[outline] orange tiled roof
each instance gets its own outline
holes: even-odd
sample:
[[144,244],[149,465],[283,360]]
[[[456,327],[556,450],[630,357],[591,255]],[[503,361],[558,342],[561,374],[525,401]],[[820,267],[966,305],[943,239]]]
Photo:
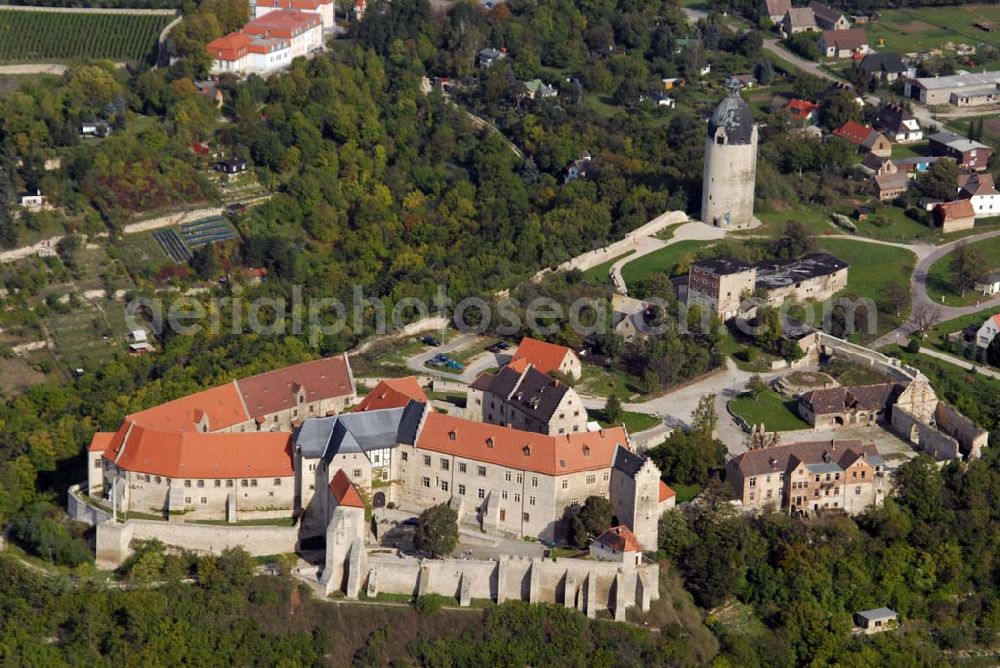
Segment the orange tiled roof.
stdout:
[[626,525],[620,525],[609,529],[595,539],[599,543],[611,549],[621,552],[642,552],[642,547],[634,534]]
[[106,451],[116,434],[113,432],[96,432],[93,436],[88,448],[88,452],[102,452]]
[[[122,469],[174,478],[219,478],[288,477],[293,475],[293,466],[290,434],[277,432],[226,433],[165,432],[125,422],[113,440],[113,446],[104,452],[104,458],[113,461]],[[124,438],[119,437],[124,429]]]
[[833,131],[832,135],[842,138],[855,144],[863,144],[873,131],[872,129],[852,120],[847,122],[839,128]]
[[559,370],[563,361],[568,354],[573,354],[571,350],[567,347],[542,341],[528,337],[524,337],[517,348],[512,361],[525,360],[541,372],[546,374]]
[[362,401],[352,412],[361,412],[389,408],[405,407],[411,400],[426,404],[428,398],[414,375],[402,378],[394,379],[383,379]]
[[331,4],[334,0],[257,0],[257,7],[285,8],[298,9],[310,11],[316,11],[320,7],[324,5]]
[[808,100],[792,98],[786,108],[793,117],[802,120],[806,120],[812,112],[817,111],[821,106]]
[[940,203],[936,208],[940,209],[941,215],[945,221],[975,217],[975,212],[970,199],[960,199],[950,202]]
[[126,419],[144,427],[166,432],[186,432],[199,431],[198,424],[202,416],[207,417],[209,431],[224,429],[246,421],[250,419],[235,382],[231,382],[224,385],[199,392],[161,404],[151,408],[128,415]]
[[416,446],[422,449],[445,453],[472,460],[487,462],[506,467],[531,471],[553,476],[582,471],[612,467],[617,447],[628,448],[628,443],[625,431],[621,426],[598,431],[552,436],[483,423],[429,411],[416,440]]
[[675,491],[671,488],[661,479],[659,482],[659,492],[658,501],[661,503],[671,498],[676,496]]
[[522,375],[531,363],[525,358],[517,358],[509,362],[506,366],[510,369]]
[[249,36],[241,32],[235,32],[216,39],[210,42],[206,45],[206,49],[211,56],[219,60],[237,60],[244,55],[250,44],[251,40]]
[[321,24],[321,17],[316,13],[302,11],[298,9],[281,9],[270,12],[247,23],[243,30],[247,33],[257,35],[265,35],[290,39],[309,29]]
[[366,507],[358,491],[342,469],[338,469],[331,480],[329,487],[334,497],[337,501],[338,505],[362,508]]

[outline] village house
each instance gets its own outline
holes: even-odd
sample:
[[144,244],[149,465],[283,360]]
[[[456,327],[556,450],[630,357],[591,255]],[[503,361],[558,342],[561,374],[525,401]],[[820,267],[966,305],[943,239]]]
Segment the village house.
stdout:
[[646,335],[650,330],[650,324],[657,315],[656,305],[615,292],[611,297],[612,317],[612,325],[616,333],[626,341],[633,341],[636,337]]
[[840,30],[825,30],[821,33],[818,44],[821,52],[828,58],[854,58],[859,59],[870,51],[865,29],[859,28]]
[[970,199],[962,199],[949,202],[938,203],[932,210],[932,219],[935,225],[941,229],[942,233],[949,233],[973,228],[975,224],[975,212]]
[[1000,272],[992,273],[977,281],[975,283],[974,289],[978,292],[985,296],[990,296],[1000,294]]
[[850,21],[846,15],[840,11],[823,4],[816,2],[811,2],[809,6],[813,11],[816,23],[819,28],[825,31],[847,31],[850,27]]
[[544,99],[558,96],[558,92],[556,88],[546,84],[539,79],[533,79],[523,83],[528,98],[534,100]]
[[862,159],[861,166],[861,170],[872,176],[877,176],[887,174],[895,174],[900,171],[894,161],[889,158],[872,154],[868,154]]
[[784,37],[789,37],[795,34],[806,32],[813,32],[819,30],[815,18],[813,10],[809,7],[792,7],[786,11],[781,23],[781,31]]
[[818,118],[818,113],[820,108],[819,104],[806,100],[796,98],[792,98],[785,108],[795,120],[805,123],[814,123]]
[[792,6],[790,0],[765,0],[763,13],[770,19],[772,23],[776,25],[780,24],[786,13]]
[[541,372],[522,357],[513,361],[494,374],[484,374],[469,385],[464,416],[472,420],[511,427],[524,431],[553,435],[574,433],[586,431],[588,417],[581,398],[571,387]]
[[585,153],[579,158],[575,160],[568,165],[564,179],[564,184],[582,178],[586,178],[592,166],[592,159],[590,153]]
[[987,319],[977,331],[975,337],[976,346],[984,349],[988,347],[993,340],[1000,332],[1000,314],[996,314]]
[[486,47],[480,51],[477,56],[477,63],[480,68],[489,68],[496,62],[506,57],[506,51],[490,47]]
[[896,143],[909,143],[918,142],[923,139],[923,133],[918,122],[911,112],[900,105],[890,104],[880,109],[873,120],[873,127],[887,136]]
[[21,193],[19,196],[19,205],[24,208],[30,211],[39,211],[45,208],[47,203],[46,197],[41,194],[40,190],[36,189],[34,193]]
[[1000,193],[995,188],[993,175],[987,172],[980,173],[960,173],[958,179],[958,199],[968,199],[972,205],[975,218],[984,218],[1000,215]]
[[843,139],[855,145],[861,153],[871,153],[883,157],[891,157],[892,144],[884,135],[869,127],[854,121],[847,121],[846,123],[832,132],[833,136]]
[[988,166],[989,159],[993,151],[989,146],[949,131],[943,131],[929,136],[929,147],[932,153],[937,156],[949,157],[955,160],[960,167],[975,171],[985,170]]
[[878,79],[882,81],[891,83],[901,77],[909,76],[912,68],[905,65],[900,54],[890,52],[868,53],[860,63],[859,68],[866,77]]
[[908,174],[911,178],[915,178],[918,174],[927,170],[931,165],[941,158],[932,156],[908,156],[906,157],[892,159],[893,164],[895,165],[898,171]]
[[215,164],[214,169],[219,172],[229,175],[233,175],[245,173],[248,169],[248,165],[247,161],[241,158],[232,157],[220,161]]
[[897,620],[898,616],[896,612],[886,607],[861,611],[854,614],[854,619],[857,629],[866,634],[878,633],[895,628],[898,624]]
[[906,173],[893,172],[880,174],[873,177],[873,185],[875,193],[880,201],[891,201],[905,194],[909,187],[910,183],[910,178]]
[[556,372],[565,374],[577,380],[582,376],[582,366],[580,360],[576,353],[567,347],[542,341],[528,337],[523,337],[512,357],[511,362],[522,360],[533,367],[537,371],[547,375]]
[[858,514],[873,506],[881,506],[891,489],[891,482],[886,474],[885,463],[874,445],[855,440],[829,440],[781,445],[749,451],[732,458],[726,466],[726,480],[745,511],[783,510],[787,512],[808,515],[827,510],[840,510],[851,515]]

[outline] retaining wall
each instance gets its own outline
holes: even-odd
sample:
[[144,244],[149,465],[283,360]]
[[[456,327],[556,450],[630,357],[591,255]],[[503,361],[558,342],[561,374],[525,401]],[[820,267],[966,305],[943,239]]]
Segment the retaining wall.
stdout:
[[81,490],[82,485],[77,484],[69,487],[67,498],[67,512],[73,519],[87,524],[93,526],[105,521],[111,519],[111,514],[87,503],[84,499],[85,492]]

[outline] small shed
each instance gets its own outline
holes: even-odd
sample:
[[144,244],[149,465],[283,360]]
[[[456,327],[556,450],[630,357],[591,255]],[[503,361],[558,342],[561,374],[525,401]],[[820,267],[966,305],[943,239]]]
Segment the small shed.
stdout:
[[862,611],[855,613],[854,617],[856,625],[863,633],[877,633],[897,627],[897,613],[886,607],[879,608]]
[[240,158],[230,158],[218,162],[215,166],[215,170],[226,174],[238,174],[246,172],[248,168],[247,161]]

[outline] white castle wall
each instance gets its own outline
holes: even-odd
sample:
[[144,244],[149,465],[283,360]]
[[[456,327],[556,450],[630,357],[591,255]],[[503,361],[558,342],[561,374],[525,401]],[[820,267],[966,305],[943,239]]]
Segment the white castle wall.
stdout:
[[751,142],[747,144],[717,144],[714,137],[706,137],[701,210],[701,218],[704,223],[722,226],[726,213],[730,215],[730,228],[749,226],[752,221],[757,151],[757,130],[755,125]]

